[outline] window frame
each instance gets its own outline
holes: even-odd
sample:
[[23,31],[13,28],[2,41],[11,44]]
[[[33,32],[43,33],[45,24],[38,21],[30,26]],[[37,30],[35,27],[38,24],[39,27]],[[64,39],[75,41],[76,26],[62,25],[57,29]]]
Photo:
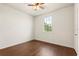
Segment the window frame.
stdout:
[[[52,24],[53,22],[52,23],[52,19],[53,21],[52,16],[45,16],[43,19],[43,31],[46,32],[52,32]],[[51,27],[47,29],[49,30],[46,29],[45,24],[46,22],[46,24],[49,23],[48,26],[49,27]],[[50,20],[48,23],[49,18]],[[46,19],[48,20],[45,20]]]

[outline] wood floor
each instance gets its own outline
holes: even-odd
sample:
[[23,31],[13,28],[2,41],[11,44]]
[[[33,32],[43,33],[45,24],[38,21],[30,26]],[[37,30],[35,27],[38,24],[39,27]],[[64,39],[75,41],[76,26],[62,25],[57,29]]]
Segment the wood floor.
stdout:
[[74,49],[62,46],[57,45],[44,42],[36,40],[34,40],[21,44],[11,47],[4,49],[0,50],[0,56],[76,56],[77,55]]

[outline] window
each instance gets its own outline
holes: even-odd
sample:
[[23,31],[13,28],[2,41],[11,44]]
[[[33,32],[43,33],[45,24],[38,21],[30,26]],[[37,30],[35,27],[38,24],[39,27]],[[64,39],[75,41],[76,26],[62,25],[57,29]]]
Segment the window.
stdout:
[[48,16],[44,18],[44,31],[48,32],[52,31],[52,16]]

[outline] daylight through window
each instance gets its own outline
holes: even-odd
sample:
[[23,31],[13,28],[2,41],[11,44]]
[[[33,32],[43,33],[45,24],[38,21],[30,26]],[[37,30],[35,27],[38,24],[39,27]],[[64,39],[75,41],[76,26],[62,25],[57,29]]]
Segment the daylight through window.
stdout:
[[52,16],[48,16],[44,18],[44,31],[48,32],[52,31]]

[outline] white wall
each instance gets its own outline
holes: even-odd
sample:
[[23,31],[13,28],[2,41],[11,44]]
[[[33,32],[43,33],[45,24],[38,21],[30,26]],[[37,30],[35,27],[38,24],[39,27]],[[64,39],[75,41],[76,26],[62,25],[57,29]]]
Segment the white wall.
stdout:
[[33,32],[33,17],[18,10],[12,8],[6,5],[4,5],[0,4],[0,49],[15,45],[21,43],[28,41],[32,39],[33,39],[33,35],[32,37],[33,33],[32,30]]
[[[53,12],[51,12],[47,14],[40,15],[36,17],[35,18],[35,39],[36,39],[48,42],[61,45],[74,48],[74,10],[73,6],[69,6],[69,7],[62,8]],[[52,26],[53,31],[51,32],[43,32],[43,20],[45,16],[52,16],[53,18],[53,22],[52,20],[53,24],[53,28]]]

